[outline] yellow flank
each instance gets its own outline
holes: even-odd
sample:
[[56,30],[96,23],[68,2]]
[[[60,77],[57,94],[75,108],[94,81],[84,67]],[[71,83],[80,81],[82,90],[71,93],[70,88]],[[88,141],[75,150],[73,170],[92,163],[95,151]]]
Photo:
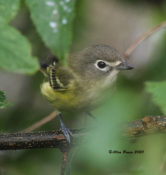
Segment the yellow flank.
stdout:
[[81,103],[85,103],[80,98],[80,96],[75,94],[75,90],[71,88],[65,89],[61,89],[55,90],[50,86],[49,82],[44,82],[41,87],[41,91],[42,93],[48,100],[52,105],[56,107],[56,109],[64,111],[64,110],[68,110],[79,109],[83,107],[84,106],[79,104]]

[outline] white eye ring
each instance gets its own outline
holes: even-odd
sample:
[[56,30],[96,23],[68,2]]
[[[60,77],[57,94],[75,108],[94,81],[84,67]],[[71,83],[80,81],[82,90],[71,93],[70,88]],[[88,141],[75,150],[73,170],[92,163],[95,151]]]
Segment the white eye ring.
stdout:
[[109,70],[109,66],[108,66],[107,62],[106,62],[102,60],[97,60],[94,65],[95,65],[96,68],[102,71],[107,72]]

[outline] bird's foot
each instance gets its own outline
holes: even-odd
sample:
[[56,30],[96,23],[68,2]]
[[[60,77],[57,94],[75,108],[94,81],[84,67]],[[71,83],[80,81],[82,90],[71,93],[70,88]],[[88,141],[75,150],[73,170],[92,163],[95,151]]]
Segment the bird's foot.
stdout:
[[66,127],[62,120],[61,114],[60,113],[58,117],[59,119],[62,132],[64,135],[68,143],[72,142],[71,141],[72,132]]

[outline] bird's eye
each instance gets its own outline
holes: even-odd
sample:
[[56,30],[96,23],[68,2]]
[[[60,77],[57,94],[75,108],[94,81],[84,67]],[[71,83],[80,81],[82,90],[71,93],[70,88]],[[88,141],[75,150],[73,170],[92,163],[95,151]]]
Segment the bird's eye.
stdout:
[[96,68],[103,72],[108,72],[110,69],[109,63],[106,61],[101,60],[97,60],[94,65],[95,65]]
[[97,64],[97,66],[101,69],[103,69],[107,66],[105,62],[103,61],[99,61]]

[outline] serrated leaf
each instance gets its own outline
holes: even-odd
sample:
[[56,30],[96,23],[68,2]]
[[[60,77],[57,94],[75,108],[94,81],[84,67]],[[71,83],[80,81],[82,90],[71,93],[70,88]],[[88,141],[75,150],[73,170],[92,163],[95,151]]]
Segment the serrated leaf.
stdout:
[[6,96],[4,92],[2,91],[0,91],[0,108],[3,108],[9,105],[9,103],[6,99]]
[[154,103],[158,105],[164,113],[165,115],[166,113],[166,81],[162,81],[164,82],[150,82],[146,83],[146,91],[150,93],[152,96],[152,100],[153,98]]
[[21,73],[33,73],[39,69],[39,66],[37,60],[30,55],[31,51],[30,50],[30,46],[28,42],[25,37],[24,37],[15,29],[7,25],[1,25],[0,28],[0,67],[6,70]]
[[52,51],[57,56],[62,59],[65,59],[69,49],[72,39],[72,26],[74,16],[74,12],[75,0],[26,0],[26,2],[29,7],[31,14],[32,19],[40,35],[46,44]]
[[7,23],[15,16],[17,12],[19,7],[19,2],[21,1],[17,0],[0,0],[0,20],[1,22],[5,22]]

